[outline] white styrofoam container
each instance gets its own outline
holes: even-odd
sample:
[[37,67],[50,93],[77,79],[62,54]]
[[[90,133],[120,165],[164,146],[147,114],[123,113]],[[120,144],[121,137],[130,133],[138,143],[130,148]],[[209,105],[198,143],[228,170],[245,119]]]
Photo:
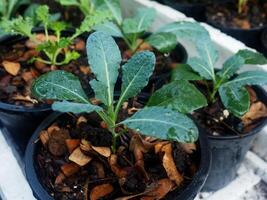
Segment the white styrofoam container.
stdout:
[[[1,161],[0,170],[0,195],[3,200],[31,200],[35,199],[27,182],[24,175],[23,169],[19,160],[14,155],[14,150],[7,140],[0,131],[0,163]],[[148,0],[121,0],[121,2],[125,15],[130,15],[139,7],[152,7],[156,9],[157,15],[155,22],[151,30],[152,31],[167,23],[182,20],[188,20],[192,21],[193,19],[187,17],[183,14],[173,9]],[[220,54],[220,58],[216,67],[220,67],[225,60],[234,53],[241,49],[246,48],[246,46],[240,42],[222,33],[218,30],[208,25],[203,23],[209,32]],[[249,189],[251,186],[259,181],[259,177],[253,173],[248,172],[248,174],[239,177],[232,185],[234,187],[238,187],[246,181],[246,188],[238,188],[233,192],[228,189],[219,191],[219,193],[209,194],[206,199],[212,199],[221,200],[230,199],[237,200],[241,196],[245,189]],[[257,171],[257,173],[266,178],[266,163],[254,154],[253,153],[249,153],[246,159],[247,165],[250,166],[253,171]],[[261,133],[261,138],[258,142],[262,150],[258,149],[262,156],[267,158],[267,146],[265,145],[267,141],[267,128]],[[180,41],[187,49],[190,56],[195,54],[195,49],[193,45],[184,41]],[[261,66],[260,68],[267,70],[267,66]],[[261,142],[263,137],[265,142]],[[257,150],[257,145],[253,148]],[[250,66],[246,66],[247,70]],[[249,176],[251,178],[247,180]]]

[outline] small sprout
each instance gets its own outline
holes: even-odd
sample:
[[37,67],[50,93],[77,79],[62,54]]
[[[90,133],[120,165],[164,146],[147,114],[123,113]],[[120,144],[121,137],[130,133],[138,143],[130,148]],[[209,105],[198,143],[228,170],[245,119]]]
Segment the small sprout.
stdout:
[[[54,66],[58,66],[62,65],[67,64],[73,60],[79,59],[80,55],[77,51],[68,49],[74,42],[75,39],[80,35],[85,32],[90,32],[94,26],[102,23],[110,18],[110,14],[104,11],[102,12],[94,12],[91,16],[87,16],[81,24],[81,26],[76,29],[75,33],[67,37],[63,36],[63,31],[67,29],[67,24],[63,22],[58,21],[54,21],[50,15],[48,6],[44,5],[37,8],[36,13],[37,19],[43,26],[45,34],[44,39],[39,37],[43,35],[32,33],[33,27],[33,19],[29,18],[24,18],[20,16],[17,18],[12,20],[2,19],[1,26],[6,33],[15,34],[25,36],[29,38],[28,46],[36,50],[45,54],[45,58],[41,57],[34,57],[28,62],[32,63],[36,61],[49,65]],[[49,31],[53,31],[54,35],[53,37],[49,35]],[[63,60],[59,60],[59,55],[64,55]]]

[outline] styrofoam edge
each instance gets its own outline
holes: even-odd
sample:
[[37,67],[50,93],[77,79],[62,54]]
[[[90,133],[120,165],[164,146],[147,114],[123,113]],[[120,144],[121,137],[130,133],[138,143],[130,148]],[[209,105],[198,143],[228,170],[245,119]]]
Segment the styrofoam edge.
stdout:
[[0,196],[1,196],[3,200],[36,200],[33,196],[32,191],[23,173],[22,169],[13,152],[2,132],[0,129],[0,160],[1,164],[0,169]]

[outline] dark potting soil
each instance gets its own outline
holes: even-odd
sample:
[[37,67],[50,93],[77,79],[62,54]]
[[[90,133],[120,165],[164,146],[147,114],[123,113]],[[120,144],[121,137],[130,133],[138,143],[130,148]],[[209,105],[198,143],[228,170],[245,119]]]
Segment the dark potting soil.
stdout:
[[[193,113],[193,116],[204,129],[206,130],[207,134],[214,136],[237,136],[237,135],[241,136],[250,132],[254,128],[258,126],[260,122],[267,117],[267,106],[259,100],[255,92],[252,87],[247,87],[250,97],[250,108],[249,112],[244,115],[243,117],[239,118],[228,112],[224,107],[219,97],[217,97],[216,102],[211,104],[208,106],[198,110]],[[204,93],[203,89],[204,88],[200,87]]]
[[217,4],[215,4],[207,8],[207,15],[208,21],[212,22],[220,26],[227,27],[246,29],[249,29],[262,27],[267,25],[267,3],[262,2],[258,1],[248,1],[248,4],[243,13],[239,14],[238,11],[237,4],[237,0],[235,3]]
[[[33,63],[28,62],[34,57],[37,56],[45,57],[40,53],[38,53],[35,49],[31,47],[27,40],[23,40],[12,44],[5,45],[1,45],[0,52],[0,101],[11,104],[19,105],[23,105],[28,107],[32,107],[44,103],[49,103],[49,101],[43,102],[37,102],[31,95],[30,87],[31,88],[32,81],[41,75],[52,70],[58,69],[67,71],[72,73],[76,75],[80,78],[82,85],[88,95],[91,95],[91,90],[88,85],[88,82],[92,76],[88,64],[87,57],[85,49],[85,42],[81,39],[76,39],[73,45],[69,46],[69,50],[75,50],[80,53],[80,57],[76,60],[72,61],[68,64],[60,66],[50,66],[36,61]],[[11,70],[18,67],[19,70],[17,74],[8,73],[4,67],[4,63],[9,66]],[[58,61],[63,58],[63,55],[60,55]]]
[[[83,115],[82,119],[72,115],[65,114],[58,118],[56,122],[49,128],[54,127],[60,131],[51,132],[47,143],[44,146],[40,141],[35,156],[36,169],[41,183],[48,192],[52,196],[57,200],[77,200],[92,199],[97,196],[101,199],[114,199],[125,196],[137,195],[134,199],[138,199],[152,193],[165,196],[165,194],[155,192],[159,186],[160,181],[167,181],[168,184],[162,184],[163,191],[167,192],[175,188],[182,191],[191,181],[198,168],[200,160],[199,155],[199,148],[187,154],[185,149],[181,144],[173,142],[163,143],[162,148],[159,148],[159,152],[155,153],[155,144],[160,144],[161,141],[138,135],[132,131],[129,131],[120,137],[117,143],[117,152],[108,157],[91,150],[87,151],[82,145],[86,139],[94,147],[110,147],[112,140],[111,133],[104,129],[102,124],[95,115]],[[92,159],[89,163],[81,167],[70,161],[69,157],[72,153],[68,149],[64,143],[66,139],[79,139],[80,143],[74,148],[81,148],[83,154],[91,157]],[[179,186],[169,179],[175,177],[168,177],[167,172],[163,165],[163,159],[164,153],[162,150],[166,145],[170,145],[171,149],[171,155],[174,160],[175,166],[183,180]],[[62,167],[71,163],[78,167],[78,170],[65,170],[65,175]],[[126,112],[130,114],[132,109],[126,108],[125,104],[124,111],[120,118],[125,118]],[[110,162],[112,156],[117,158],[115,165]],[[136,154],[141,151],[142,156],[137,160]],[[131,147],[133,140],[135,146],[132,150]],[[54,155],[54,149],[57,149],[57,155]],[[56,137],[57,133],[62,136]],[[143,160],[144,165],[140,164]],[[56,140],[54,138],[62,138]],[[53,143],[53,140],[58,141]],[[101,189],[98,192],[97,188]]]

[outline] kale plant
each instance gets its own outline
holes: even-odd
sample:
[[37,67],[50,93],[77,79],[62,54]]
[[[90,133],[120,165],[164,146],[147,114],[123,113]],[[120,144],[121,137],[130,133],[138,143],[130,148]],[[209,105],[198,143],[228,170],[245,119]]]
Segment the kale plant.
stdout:
[[[32,18],[19,16],[18,18],[11,20],[2,20],[1,26],[6,32],[12,34],[16,34],[28,37],[32,41],[37,44],[36,51],[42,52],[46,55],[45,59],[40,57],[34,58],[32,61],[36,60],[46,64],[53,65],[61,65],[69,63],[71,60],[75,60],[79,57],[79,53],[75,51],[64,51],[67,47],[73,43],[75,38],[76,38],[83,33],[91,31],[93,26],[102,23],[106,20],[110,18],[109,12],[100,11],[96,12],[92,15],[85,18],[80,27],[76,29],[74,33],[70,36],[66,37],[62,34],[67,27],[66,23],[58,21],[53,21],[49,12],[49,8],[46,6],[41,6],[37,8],[36,13],[38,21],[43,24],[45,35],[45,41],[38,41],[35,33],[31,33],[34,27]],[[49,36],[49,31],[52,30],[56,37],[56,40],[51,40]],[[59,61],[58,56],[63,53],[65,58],[61,61]]]
[[11,19],[17,12],[20,7],[24,5],[28,5],[30,4],[30,0],[0,0],[0,17],[2,18]]
[[[124,102],[131,98],[136,96],[148,83],[149,78],[152,74],[155,66],[155,56],[152,52],[146,51],[139,52],[133,55],[122,67],[122,84],[121,93],[118,100],[114,100],[114,87],[118,77],[120,64],[122,60],[120,51],[113,38],[104,32],[95,32],[89,36],[87,43],[87,52],[90,66],[96,78],[89,82],[95,93],[95,97],[103,102],[100,106],[91,104],[82,88],[78,78],[72,74],[64,71],[53,71],[41,76],[35,80],[32,86],[32,94],[39,99],[45,99],[60,100],[52,105],[53,110],[62,112],[83,113],[87,113],[96,112],[107,125],[108,129],[112,134],[113,138],[112,150],[115,152],[117,139],[121,134],[127,132],[127,128],[133,129],[142,134],[166,140],[170,140],[182,142],[194,142],[198,136],[198,130],[192,120],[186,116],[170,109],[157,106],[153,107],[145,107],[137,112],[132,116],[122,121],[118,121],[118,115]],[[119,125],[123,130],[117,128]]]
[[[152,96],[148,105],[153,106],[163,105],[179,111],[186,113],[213,103],[219,98],[227,110],[237,117],[243,116],[250,109],[250,103],[249,94],[245,86],[250,85],[258,85],[267,83],[267,71],[253,70],[243,72],[237,75],[236,74],[239,69],[246,64],[255,65],[262,65],[267,64],[267,59],[262,54],[248,50],[241,50],[225,61],[220,70],[215,70],[219,55],[212,42],[208,33],[203,27],[199,26],[199,31],[203,33],[198,39],[194,38],[190,38],[196,44],[196,48],[199,56],[189,58],[186,65],[182,65],[178,67],[173,71],[172,78],[173,81],[159,90]],[[200,81],[206,85],[207,89],[207,94],[206,98],[194,85],[187,81]]]
[[177,43],[177,39],[175,34],[167,32],[160,32],[152,33],[149,37],[147,34],[156,17],[156,11],[151,8],[139,8],[133,16],[128,18],[123,18],[122,15],[119,2],[118,0],[104,0],[104,3],[113,15],[113,21],[109,21],[103,24],[96,26],[95,29],[96,30],[105,32],[115,37],[119,37],[123,39],[131,51],[134,52],[138,49],[143,42],[146,42],[159,51],[163,53],[168,53],[172,51],[176,47]]
[[88,16],[92,14],[93,14],[94,10],[95,12],[95,7],[96,7],[93,1],[91,0],[57,0],[61,5],[66,6],[73,6],[78,7],[83,14],[84,16]]

